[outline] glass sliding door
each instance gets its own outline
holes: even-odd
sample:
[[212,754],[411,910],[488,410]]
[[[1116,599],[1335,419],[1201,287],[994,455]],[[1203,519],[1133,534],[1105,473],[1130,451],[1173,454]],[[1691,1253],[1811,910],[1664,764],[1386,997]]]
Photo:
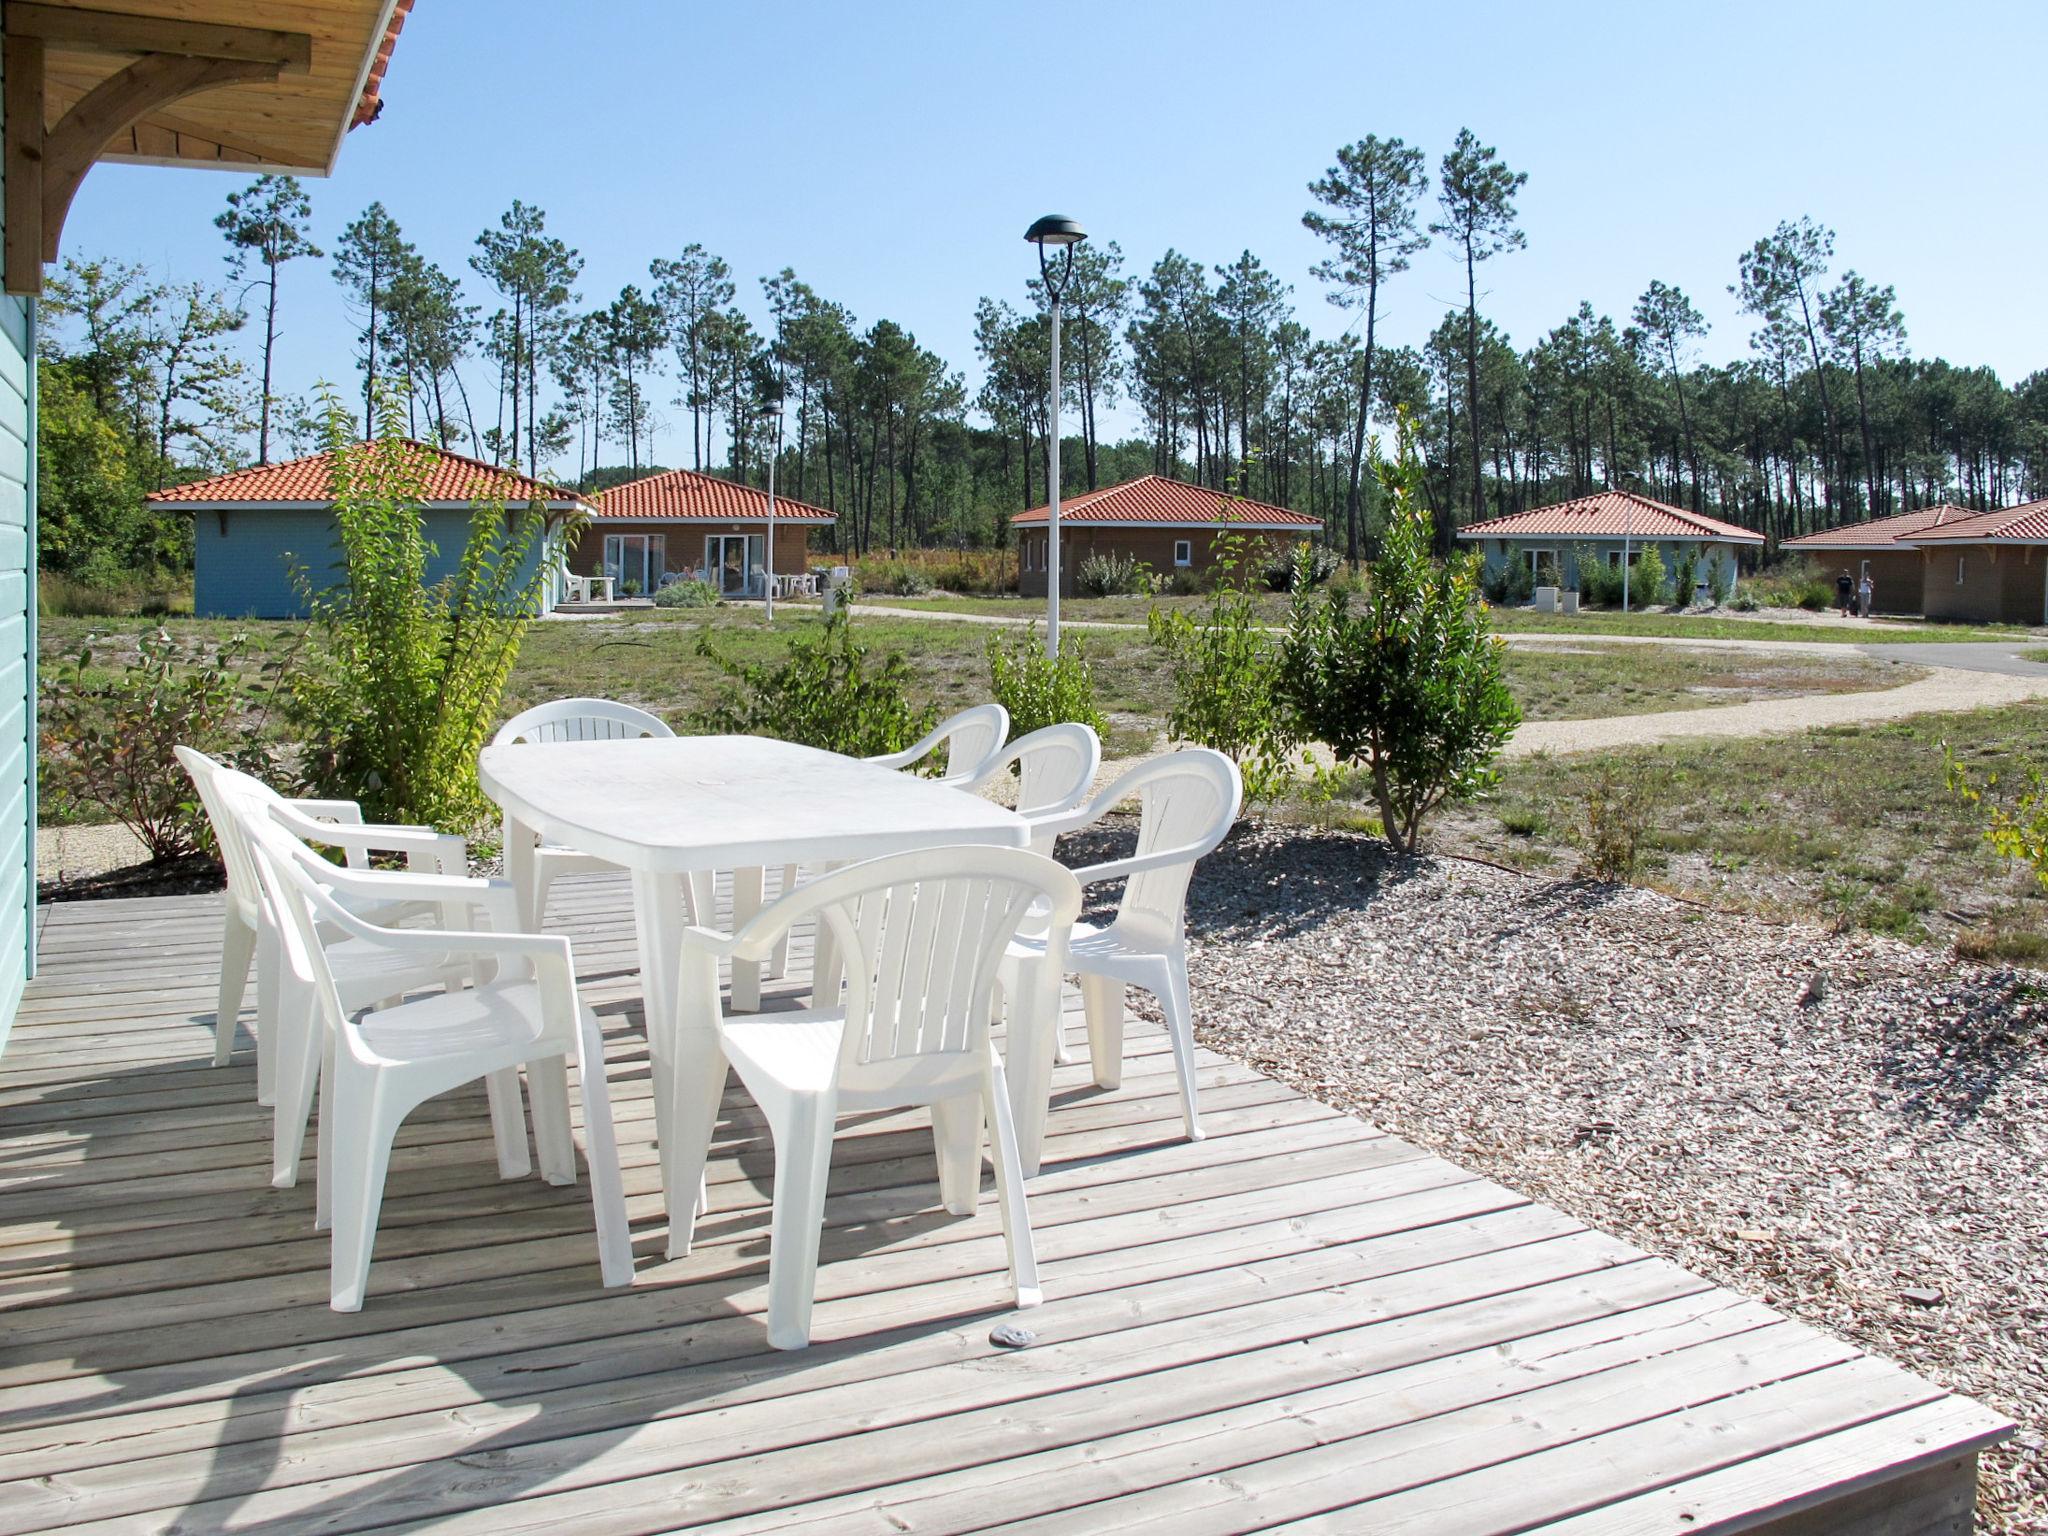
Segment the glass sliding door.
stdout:
[[658,589],[665,570],[665,536],[659,534],[609,533],[605,536],[602,573],[613,580],[615,595],[650,595]]
[[705,543],[707,576],[723,597],[748,597],[761,595],[761,573],[765,568],[765,535],[722,534],[707,536]]

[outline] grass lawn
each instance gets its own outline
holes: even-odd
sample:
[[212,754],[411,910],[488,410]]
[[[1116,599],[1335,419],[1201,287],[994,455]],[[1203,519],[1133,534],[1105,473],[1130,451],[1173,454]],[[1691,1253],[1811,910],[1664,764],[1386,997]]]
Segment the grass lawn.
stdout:
[[[1595,639],[1606,636],[1688,639],[1741,639],[1849,644],[1919,643],[2023,640],[2036,633],[2020,626],[1932,624],[1886,619],[1855,626],[1837,626],[1734,615],[1693,615],[1587,610],[1576,616],[1538,614],[1532,609],[1492,609],[1493,628],[1500,633],[1564,633]],[[1043,618],[1045,600],[1014,597],[874,597],[862,599],[873,605],[1026,621]],[[1206,596],[1157,597],[1063,598],[1062,613],[1064,619],[1143,625],[1152,606],[1200,610],[1210,601]],[[1285,594],[1261,593],[1256,600],[1267,623],[1285,624],[1290,600]]]
[[[2028,869],[2012,866],[1984,846],[1978,814],[1956,803],[1943,784],[1943,741],[1967,763],[2011,781],[2016,763],[2048,763],[2048,706],[2025,705],[1858,727],[1829,727],[1795,737],[1679,742],[1613,753],[1520,759],[1505,764],[1497,791],[1443,816],[1437,846],[1524,867],[1566,873],[1576,869],[1589,789],[1604,778],[1649,786],[1640,880],[1719,904],[1811,918],[1815,914],[1918,941],[1953,943],[1972,956],[2048,962],[2048,902]],[[1335,812],[1355,819],[1371,810],[1361,794]]]

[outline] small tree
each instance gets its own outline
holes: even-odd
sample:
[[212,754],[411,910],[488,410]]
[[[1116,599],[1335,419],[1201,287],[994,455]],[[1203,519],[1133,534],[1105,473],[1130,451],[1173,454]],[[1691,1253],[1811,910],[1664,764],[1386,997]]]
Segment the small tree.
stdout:
[[719,701],[691,715],[690,728],[701,733],[766,735],[860,758],[904,750],[931,728],[936,711],[912,707],[908,698],[909,666],[902,654],[890,651],[871,667],[866,647],[857,640],[848,609],[840,607],[818,629],[795,633],[781,662],[743,664],[720,653],[707,632],[699,637],[698,651],[735,684]]
[[309,613],[308,664],[293,675],[289,699],[306,738],[301,773],[316,792],[358,799],[372,820],[427,823],[469,832],[490,810],[475,779],[477,754],[498,717],[505,685],[552,568],[542,544],[546,510],[537,503],[515,511],[480,483],[461,559],[451,576],[429,585],[429,563],[436,553],[423,521],[428,457],[405,439],[402,406],[380,389],[377,438],[354,444],[352,415],[330,394],[324,396],[336,520],[345,574],[341,585],[317,591],[303,566],[293,573]]
[[1376,466],[1387,509],[1386,530],[1369,593],[1355,613],[1346,593],[1296,594],[1276,688],[1301,736],[1325,743],[1340,765],[1356,765],[1368,772],[1387,841],[1401,854],[1415,851],[1423,820],[1444,798],[1470,796],[1494,782],[1491,764],[1521,717],[1503,676],[1505,642],[1487,631],[1483,605],[1477,602],[1475,560],[1469,554],[1438,563],[1429,557],[1434,523],[1423,501],[1423,473],[1406,410],[1398,418],[1398,458]]
[[1655,545],[1644,545],[1628,575],[1628,597],[1632,607],[1651,607],[1660,603],[1666,584],[1666,570],[1660,553]]
[[1109,729],[1095,701],[1092,672],[1081,640],[1071,633],[1063,636],[1058,659],[1047,657],[1034,625],[1009,636],[990,635],[986,649],[990,666],[992,697],[1009,713],[1011,741],[1052,724],[1071,722],[1089,725],[1100,737]]

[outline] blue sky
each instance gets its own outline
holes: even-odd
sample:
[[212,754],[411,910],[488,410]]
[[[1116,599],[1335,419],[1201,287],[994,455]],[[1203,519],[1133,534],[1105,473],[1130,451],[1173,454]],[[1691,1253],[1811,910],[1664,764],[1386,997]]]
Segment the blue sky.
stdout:
[[[1402,136],[1436,160],[1464,124],[1530,177],[1520,204],[1529,247],[1485,269],[1483,310],[1526,347],[1585,299],[1621,320],[1653,276],[1682,286],[1713,322],[1702,355],[1723,360],[1744,350],[1749,328],[1727,293],[1739,252],[1783,218],[1809,214],[1837,231],[1837,265],[1897,286],[1913,352],[1993,367],[2009,382],[2048,363],[2048,312],[2039,293],[2048,209],[2040,190],[2047,145],[2034,70],[2048,42],[2048,7],[2040,4],[1492,5],[996,3],[629,3],[625,0],[420,0],[395,53],[382,121],[351,134],[333,179],[309,182],[321,243],[377,198],[427,255],[463,274],[476,234],[519,196],[586,258],[582,296],[599,303],[693,240],[726,257],[758,317],[758,277],[787,267],[865,322],[890,316],[975,379],[971,311],[984,292],[1018,301],[1035,261],[1021,231],[1041,211],[1069,212],[1141,272],[1170,245],[1215,264],[1250,248],[1291,285],[1298,316],[1321,334],[1344,325],[1307,272],[1322,250],[1298,220],[1335,146],[1371,133]],[[225,279],[214,216],[239,176],[104,165],[90,174],[65,230],[65,252],[142,261],[170,277]],[[323,261],[286,268],[279,389],[353,380],[347,316]],[[1383,336],[1415,343],[1461,295],[1462,275],[1446,250],[1432,247],[1388,292]],[[688,422],[673,408],[656,452],[672,464]]]

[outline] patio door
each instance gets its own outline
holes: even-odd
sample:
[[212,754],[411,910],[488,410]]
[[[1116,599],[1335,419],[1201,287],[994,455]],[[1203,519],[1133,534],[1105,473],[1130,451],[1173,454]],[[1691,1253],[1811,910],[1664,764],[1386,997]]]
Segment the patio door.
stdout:
[[629,582],[636,594],[650,595],[658,589],[665,570],[665,536],[660,534],[608,533],[605,537],[602,572],[613,580],[615,595],[626,595]]
[[741,597],[759,595],[752,573],[758,568],[765,569],[765,535],[709,535],[706,540],[706,565],[708,578],[716,585],[721,597]]

